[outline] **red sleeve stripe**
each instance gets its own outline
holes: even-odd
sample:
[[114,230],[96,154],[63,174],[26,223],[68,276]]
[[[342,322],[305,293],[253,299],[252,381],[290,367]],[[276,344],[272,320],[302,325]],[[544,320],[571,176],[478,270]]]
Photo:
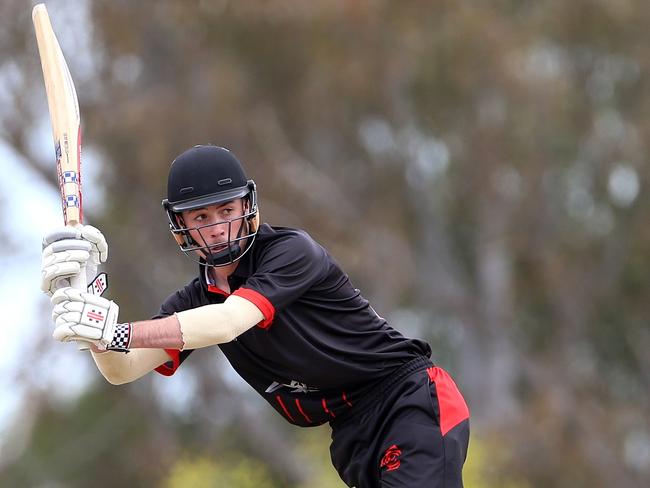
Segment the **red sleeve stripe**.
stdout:
[[[156,368],[155,367],[155,371],[163,375],[168,376],[173,375],[180,365],[180,357],[179,359],[180,352],[179,350],[171,349],[165,349],[166,353],[170,356],[170,361],[163,364]],[[171,361],[171,367],[169,364]]]
[[312,422],[312,421],[308,415],[304,412],[299,401],[300,400],[296,398],[295,401],[297,407],[302,416],[307,420],[307,422],[311,424]]
[[295,423],[295,421],[294,419],[289,412],[281,398],[280,395],[277,395],[276,398],[277,402],[279,403],[286,415],[291,421]]
[[272,324],[275,313],[275,308],[271,302],[266,297],[254,290],[242,287],[234,291],[233,295],[241,297],[253,303],[262,313],[265,319],[257,325],[259,327],[263,329],[268,329]]
[[443,436],[461,422],[469,418],[469,409],[456,385],[450,375],[444,369],[437,367],[432,367],[427,369],[430,380],[435,384],[439,407],[440,415],[440,424],[441,432]]

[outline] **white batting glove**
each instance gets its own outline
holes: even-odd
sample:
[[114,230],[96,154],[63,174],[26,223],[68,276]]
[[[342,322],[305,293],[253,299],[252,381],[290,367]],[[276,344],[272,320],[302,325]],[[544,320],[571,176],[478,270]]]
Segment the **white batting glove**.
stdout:
[[80,225],[76,227],[66,226],[49,233],[43,239],[41,290],[50,296],[60,287],[69,285],[70,279],[77,275],[85,265],[86,275],[83,281],[87,284],[94,280],[92,291],[96,294],[102,294],[106,287],[106,277],[96,276],[98,264],[106,262],[108,255],[108,245],[105,238],[99,230],[89,225]]
[[131,324],[117,324],[119,306],[113,302],[99,296],[82,292],[70,287],[57,290],[50,299],[54,305],[52,317],[56,325],[53,336],[57,340],[62,342],[77,341],[85,341],[94,343],[99,349],[125,351],[129,349],[131,333]]

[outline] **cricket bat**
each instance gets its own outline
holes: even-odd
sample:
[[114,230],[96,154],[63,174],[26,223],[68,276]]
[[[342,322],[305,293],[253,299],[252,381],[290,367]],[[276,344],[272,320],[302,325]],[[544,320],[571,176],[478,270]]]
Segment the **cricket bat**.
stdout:
[[[57,173],[65,225],[76,226],[82,223],[81,160],[81,127],[78,100],[74,84],[58,41],[52,27],[46,7],[41,3],[33,8],[32,15],[44,79],[53,134]],[[70,286],[85,292],[87,288],[85,268],[70,280]],[[87,345],[80,343],[80,349],[87,349]]]

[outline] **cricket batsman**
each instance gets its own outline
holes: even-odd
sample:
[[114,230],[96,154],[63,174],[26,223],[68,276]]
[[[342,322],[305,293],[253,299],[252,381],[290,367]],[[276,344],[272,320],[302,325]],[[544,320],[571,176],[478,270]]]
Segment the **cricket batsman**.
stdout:
[[462,487],[462,470],[469,442],[469,409],[450,375],[430,361],[431,349],[425,341],[405,337],[378,315],[329,253],[303,230],[260,224],[256,186],[233,153],[219,146],[200,145],[183,152],[171,164],[164,208],[172,234],[182,252],[198,263],[198,276],[167,298],[151,320],[129,321],[120,317],[118,304],[99,295],[59,285],[84,270],[91,280],[98,265],[107,260],[108,246],[101,232],[90,226],[66,227],[44,236],[41,290],[51,296],[55,326],[53,337],[60,342],[85,341],[101,374],[112,384],[129,383],[152,371],[169,377],[199,348],[218,346],[239,375],[290,423],[304,428],[328,422],[332,429],[331,460],[343,481],[350,487],[364,488],[385,487]]

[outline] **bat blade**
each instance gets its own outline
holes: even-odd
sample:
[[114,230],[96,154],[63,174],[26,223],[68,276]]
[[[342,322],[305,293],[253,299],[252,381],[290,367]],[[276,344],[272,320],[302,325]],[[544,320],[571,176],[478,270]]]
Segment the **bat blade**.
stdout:
[[51,24],[45,4],[38,4],[33,9],[32,14],[45,84],[54,142],[58,181],[61,196],[64,224],[75,226],[82,223],[81,158],[81,130],[79,106],[75,87],[65,59]]
[[[51,24],[45,4],[38,4],[33,8],[32,15],[45,85],[54,142],[58,182],[61,198],[64,223],[71,226],[82,225],[81,159],[81,130],[79,106],[75,87],[65,59]],[[69,280],[71,286],[86,293],[87,289],[85,265],[78,274]],[[90,346],[84,342],[78,342],[79,350],[87,350]]]

